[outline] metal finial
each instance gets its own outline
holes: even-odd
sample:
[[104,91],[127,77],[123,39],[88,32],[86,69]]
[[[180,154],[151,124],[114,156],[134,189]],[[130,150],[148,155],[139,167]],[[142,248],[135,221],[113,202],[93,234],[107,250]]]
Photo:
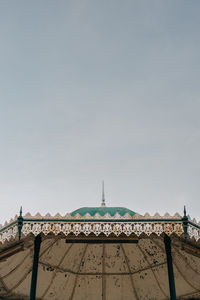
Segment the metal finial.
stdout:
[[184,204],[184,217],[186,217],[186,206]]
[[21,233],[23,224],[22,209],[22,205],[20,208],[20,213],[18,219],[18,232],[19,242],[21,239]]
[[185,236],[185,241],[187,241],[188,229],[188,218],[186,214],[186,207],[184,204],[184,215],[182,219],[183,223],[184,234]]
[[106,206],[105,202],[105,198],[104,187],[104,181],[102,181],[102,200],[101,207],[105,207]]
[[20,208],[20,217],[22,217],[22,205]]

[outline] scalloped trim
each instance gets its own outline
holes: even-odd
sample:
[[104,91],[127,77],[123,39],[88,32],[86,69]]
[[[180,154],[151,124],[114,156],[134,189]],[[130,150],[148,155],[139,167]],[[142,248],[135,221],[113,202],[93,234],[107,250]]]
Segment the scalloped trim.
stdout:
[[[177,211],[173,216],[168,213],[165,213],[162,217],[157,211],[152,217],[148,212],[143,215],[136,213],[132,216],[128,213],[127,213],[123,216],[122,216],[118,213],[117,213],[113,216],[112,216],[108,213],[107,213],[103,216],[102,216],[98,213],[97,213],[93,216],[92,216],[88,213],[87,213],[83,216],[81,216],[78,212],[75,216],[71,216],[70,212],[66,214],[67,215],[61,216],[58,212],[57,214],[53,216],[49,213],[48,213],[44,216],[42,216],[39,212],[34,215],[35,216],[31,215],[29,212],[24,215],[24,220],[26,219],[30,219],[35,220],[33,219],[46,220],[44,219],[51,220],[102,220],[125,220],[150,219],[158,219],[156,220],[163,219],[174,219],[174,220],[178,219],[182,219],[182,217]],[[18,216],[16,215],[15,217],[8,222],[6,221],[2,226],[0,223],[0,229],[4,229],[3,228],[8,226],[17,220]],[[200,222],[197,222],[195,218],[193,220],[188,214],[188,220],[197,225],[200,226]]]

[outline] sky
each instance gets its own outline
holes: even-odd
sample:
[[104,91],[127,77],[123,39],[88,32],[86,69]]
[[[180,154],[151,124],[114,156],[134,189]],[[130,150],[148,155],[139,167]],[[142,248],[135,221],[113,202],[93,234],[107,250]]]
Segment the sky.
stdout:
[[200,20],[199,16],[200,1],[170,0],[145,0],[108,0],[96,1],[80,0],[6,1],[0,0],[0,201],[1,205],[0,224],[18,214],[21,206],[25,215],[28,211],[33,215],[39,212],[43,215],[49,212],[54,215],[58,212],[63,215],[83,206],[101,206],[101,184],[104,179],[106,203],[109,206],[123,206],[141,214],[159,212],[162,216],[165,212],[182,214],[185,205],[190,216],[200,220],[200,56]]

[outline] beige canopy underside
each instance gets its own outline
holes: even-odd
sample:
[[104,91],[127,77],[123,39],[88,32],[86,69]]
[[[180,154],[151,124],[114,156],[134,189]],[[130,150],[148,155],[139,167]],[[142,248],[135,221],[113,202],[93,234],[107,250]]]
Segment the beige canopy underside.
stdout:
[[[102,244],[76,243],[66,242],[66,238],[55,236],[47,236],[42,240],[40,252],[38,271],[37,294],[37,299],[46,300],[124,300],[137,299],[156,300],[169,299],[169,288],[165,249],[164,246],[163,237],[156,237],[140,238],[138,242],[129,244],[125,243]],[[33,260],[33,239],[29,240],[23,249],[0,262],[0,299],[28,299],[30,290],[32,266]],[[177,299],[200,299],[200,258],[182,249],[181,242],[173,236],[172,241],[172,248],[173,262]]]

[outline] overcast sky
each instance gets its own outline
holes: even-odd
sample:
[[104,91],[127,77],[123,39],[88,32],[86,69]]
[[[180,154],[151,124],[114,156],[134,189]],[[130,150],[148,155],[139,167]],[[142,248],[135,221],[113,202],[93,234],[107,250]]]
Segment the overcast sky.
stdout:
[[0,224],[18,213],[22,204],[24,213],[56,214],[58,211],[61,215],[83,206],[99,206],[101,201],[101,182],[104,178],[107,206],[125,206],[139,213],[182,213],[184,204],[191,216],[200,220],[200,29],[200,0],[187,1],[119,0],[88,1],[84,0],[76,1],[6,1],[0,0],[0,199],[1,203]]

